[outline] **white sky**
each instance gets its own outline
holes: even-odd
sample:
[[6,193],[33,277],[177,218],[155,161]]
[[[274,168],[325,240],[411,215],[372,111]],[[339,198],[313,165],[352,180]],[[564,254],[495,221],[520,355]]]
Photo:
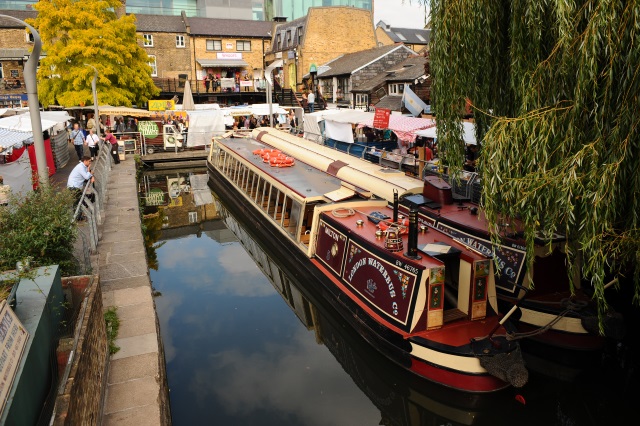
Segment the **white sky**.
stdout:
[[425,20],[424,6],[418,5],[418,0],[404,0],[404,5],[402,0],[374,0],[374,26],[381,20],[394,27],[407,28],[423,28]]

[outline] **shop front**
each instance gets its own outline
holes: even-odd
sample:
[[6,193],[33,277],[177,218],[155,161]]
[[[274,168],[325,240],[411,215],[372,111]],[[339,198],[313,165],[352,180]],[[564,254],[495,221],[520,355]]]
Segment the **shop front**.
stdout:
[[249,88],[254,85],[249,64],[242,57],[242,53],[224,52],[218,52],[215,59],[196,59],[201,68],[197,70],[197,78],[202,92],[238,92],[242,89]]
[[27,94],[0,94],[0,108],[18,108],[27,106]]

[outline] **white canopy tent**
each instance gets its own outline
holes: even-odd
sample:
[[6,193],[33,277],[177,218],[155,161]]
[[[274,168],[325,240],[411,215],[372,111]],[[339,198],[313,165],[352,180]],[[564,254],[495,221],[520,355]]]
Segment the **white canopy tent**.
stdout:
[[[468,122],[462,122],[463,126],[463,139],[466,144],[473,145],[477,145],[477,141],[475,135],[475,124]],[[417,131],[416,134],[417,136],[426,137],[437,139],[437,123],[436,126],[429,128]]]

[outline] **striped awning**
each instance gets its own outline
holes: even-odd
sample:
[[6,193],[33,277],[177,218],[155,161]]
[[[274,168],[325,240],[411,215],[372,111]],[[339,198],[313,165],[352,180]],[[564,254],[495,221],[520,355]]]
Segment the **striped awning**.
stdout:
[[27,140],[33,137],[33,133],[0,128],[0,145],[4,148],[8,148],[23,143]]
[[247,67],[250,65],[242,59],[197,59],[196,61],[203,67],[227,67],[242,68]]

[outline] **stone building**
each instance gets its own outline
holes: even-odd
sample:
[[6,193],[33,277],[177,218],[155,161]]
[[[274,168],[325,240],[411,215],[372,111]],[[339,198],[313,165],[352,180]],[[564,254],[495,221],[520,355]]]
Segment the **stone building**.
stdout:
[[388,45],[402,43],[416,52],[420,52],[428,48],[431,36],[431,29],[422,29],[404,28],[392,27],[383,21],[379,21],[376,25],[375,31],[379,45]]
[[317,66],[340,56],[376,47],[377,42],[373,26],[372,14],[371,10],[349,7],[310,7],[306,16],[292,21],[279,24],[274,28],[271,41],[272,49],[266,58],[268,64],[282,58],[283,66],[275,77],[285,87],[297,91],[302,87],[304,75],[309,73],[312,64]]
[[430,93],[431,81],[430,76],[426,74],[425,67],[427,59],[424,55],[412,55],[403,61],[372,78],[361,81],[351,89],[354,108],[367,109],[370,104],[378,108],[385,108],[394,111],[402,111],[402,101],[405,84],[422,99],[425,103],[430,104]]
[[369,104],[363,99],[359,98],[352,92],[353,88],[376,77],[416,53],[404,45],[400,44],[372,48],[342,56],[323,65],[318,74],[319,87],[324,97],[331,102],[352,106],[359,105],[365,107]]
[[[33,40],[31,34],[26,31],[25,26],[17,22],[4,18],[0,18],[0,108],[26,106],[27,97],[24,82],[23,72],[24,64],[28,59],[33,46]],[[12,16],[23,21],[36,16],[36,12],[28,11],[0,10],[0,14],[5,15]]]

